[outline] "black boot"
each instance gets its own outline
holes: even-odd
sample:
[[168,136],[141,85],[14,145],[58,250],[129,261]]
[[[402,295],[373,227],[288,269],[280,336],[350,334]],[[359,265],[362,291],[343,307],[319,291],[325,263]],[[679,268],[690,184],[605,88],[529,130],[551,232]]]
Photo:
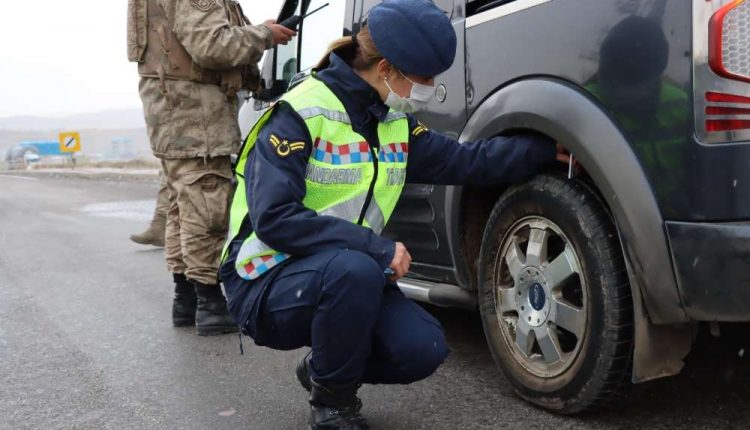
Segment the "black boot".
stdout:
[[312,388],[311,384],[309,367],[312,356],[312,350],[309,350],[300,360],[296,368],[296,374],[297,378],[304,389],[308,392],[310,392]]
[[175,293],[173,301],[172,314],[173,326],[178,327],[190,326],[195,325],[197,299],[195,289],[183,274],[173,274],[175,286]]
[[201,336],[217,335],[227,333],[233,333],[238,331],[237,325],[227,311],[227,304],[219,285],[207,285],[191,280],[190,282],[194,285],[197,296],[196,325],[196,333]]
[[[312,350],[309,350],[300,360],[296,368],[296,375],[298,380],[302,386],[308,393],[312,391],[312,386],[310,374],[310,364],[312,356]],[[358,411],[362,408],[362,403],[360,399],[356,396],[356,410]]]
[[344,430],[368,430],[369,426],[359,412],[361,404],[356,394],[360,384],[336,385],[323,386],[310,379],[312,388],[310,396],[311,412],[309,424],[311,430],[329,430],[333,429]]

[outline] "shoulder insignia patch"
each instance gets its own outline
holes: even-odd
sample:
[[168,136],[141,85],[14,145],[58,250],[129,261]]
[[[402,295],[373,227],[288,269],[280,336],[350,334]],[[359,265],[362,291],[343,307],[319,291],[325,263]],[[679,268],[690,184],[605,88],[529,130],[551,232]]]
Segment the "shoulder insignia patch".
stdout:
[[429,130],[423,123],[419,122],[418,122],[416,127],[412,130],[412,135],[416,137],[421,135]]
[[270,138],[270,143],[274,148],[277,155],[281,158],[285,158],[294,153],[303,150],[305,147],[305,142],[301,141],[297,142],[290,142],[287,140],[283,140],[272,134]]
[[203,12],[207,12],[211,10],[215,5],[216,7],[216,1],[214,0],[190,0],[191,5],[197,9]]

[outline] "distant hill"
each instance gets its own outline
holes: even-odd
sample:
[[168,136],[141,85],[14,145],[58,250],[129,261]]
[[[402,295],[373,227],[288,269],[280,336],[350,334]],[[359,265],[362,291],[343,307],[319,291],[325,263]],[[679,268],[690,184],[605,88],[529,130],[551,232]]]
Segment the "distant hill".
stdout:
[[16,131],[21,130],[27,132],[44,132],[64,130],[121,130],[146,128],[142,109],[123,109],[79,114],[63,117],[17,116],[0,118],[0,131]]

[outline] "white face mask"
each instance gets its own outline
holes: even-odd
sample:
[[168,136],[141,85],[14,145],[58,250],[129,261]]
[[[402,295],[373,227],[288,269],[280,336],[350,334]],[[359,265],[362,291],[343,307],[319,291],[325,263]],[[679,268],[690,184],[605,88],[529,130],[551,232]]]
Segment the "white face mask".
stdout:
[[385,104],[396,111],[407,113],[413,113],[424,109],[434,96],[435,92],[435,86],[425,85],[413,82],[399,71],[405,79],[409,81],[412,85],[410,97],[406,98],[402,97],[393,91],[389,83],[387,78],[385,78],[385,83],[390,92],[385,102]]

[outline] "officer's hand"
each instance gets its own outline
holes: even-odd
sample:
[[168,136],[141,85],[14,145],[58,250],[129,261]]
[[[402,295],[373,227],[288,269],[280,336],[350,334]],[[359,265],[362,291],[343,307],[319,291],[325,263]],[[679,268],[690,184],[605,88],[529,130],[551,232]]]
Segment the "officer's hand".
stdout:
[[275,20],[268,20],[263,24],[267,27],[272,31],[275,46],[280,44],[283,45],[287,45],[292,38],[297,35],[296,31],[289,29],[279,24],[277,24]]
[[394,257],[389,267],[396,273],[389,278],[391,282],[395,282],[406,274],[409,270],[410,264],[412,259],[404,244],[400,242],[396,242],[396,247]]
[[[556,157],[557,161],[562,163],[569,164],[571,156],[570,152],[560,143],[556,143],[556,150],[557,152]],[[576,174],[580,173],[583,169],[577,159],[574,159],[573,168]]]
[[570,154],[560,143],[556,143],[556,150],[557,152],[556,157],[557,161],[568,164],[570,161]]

